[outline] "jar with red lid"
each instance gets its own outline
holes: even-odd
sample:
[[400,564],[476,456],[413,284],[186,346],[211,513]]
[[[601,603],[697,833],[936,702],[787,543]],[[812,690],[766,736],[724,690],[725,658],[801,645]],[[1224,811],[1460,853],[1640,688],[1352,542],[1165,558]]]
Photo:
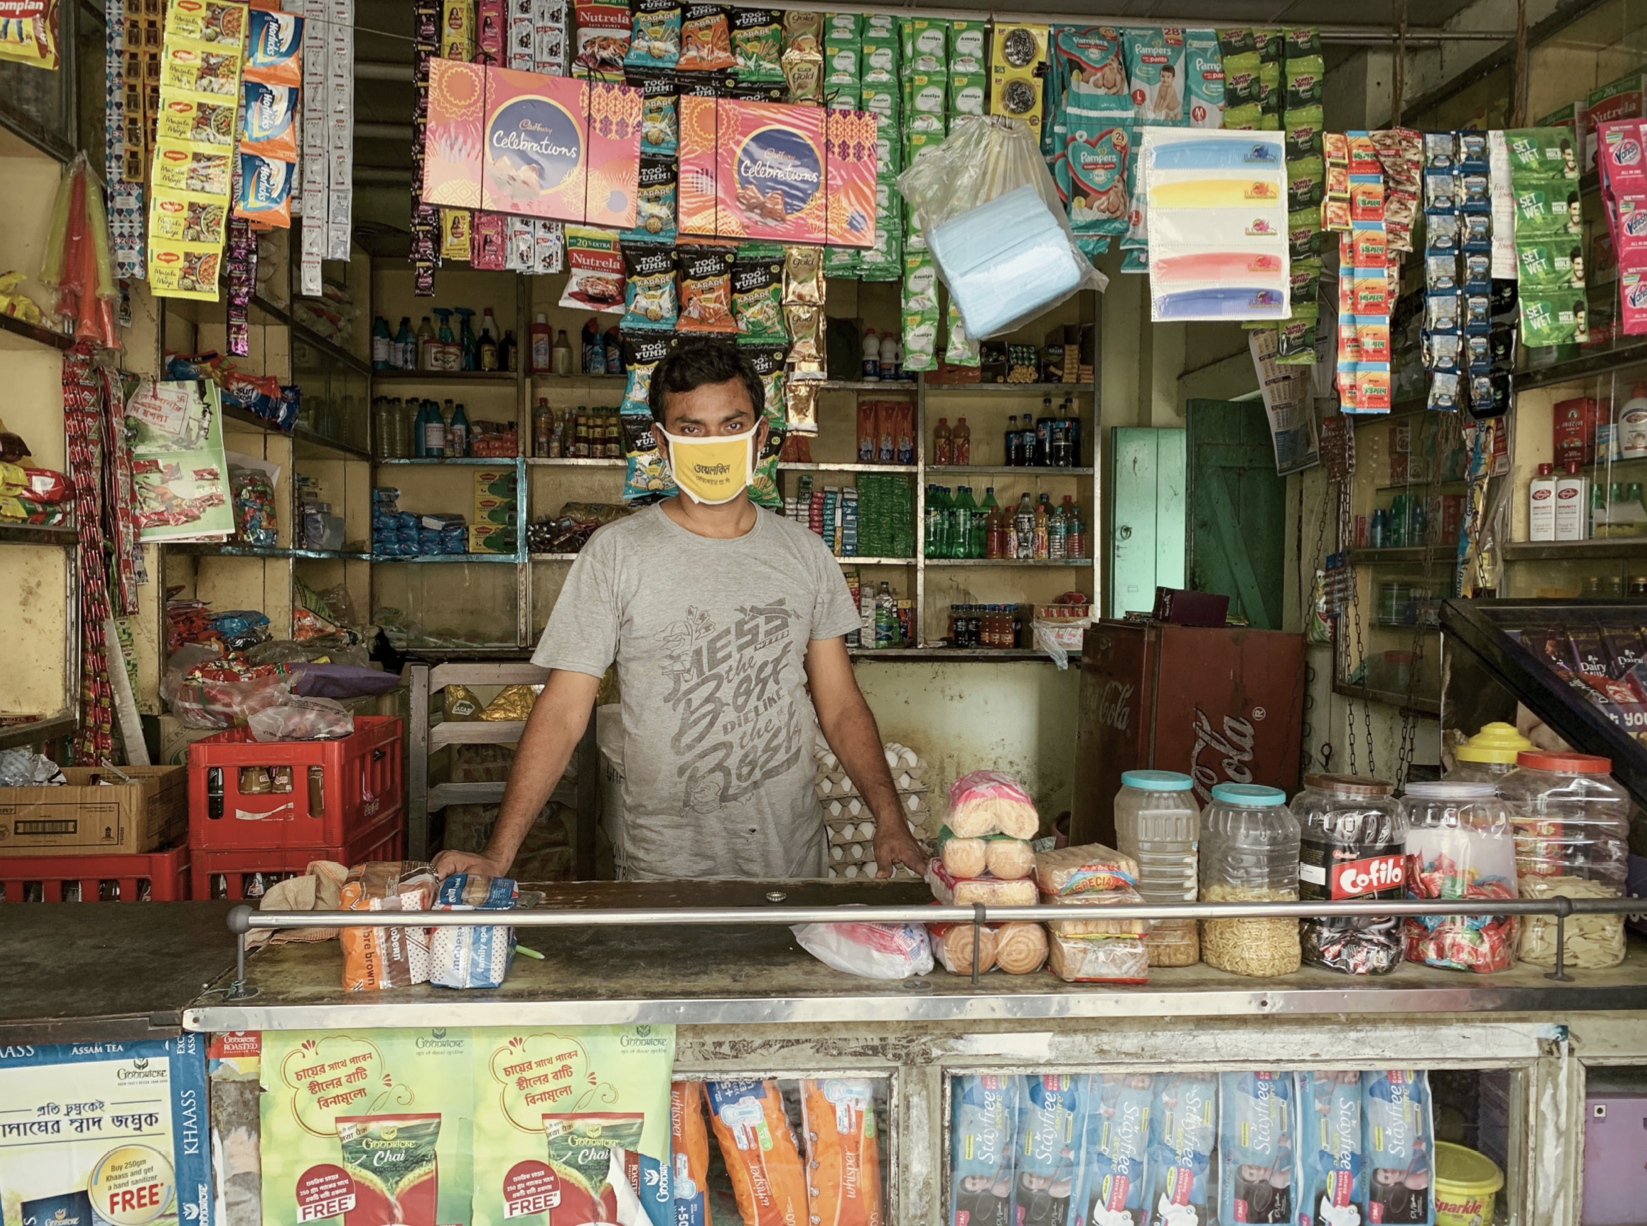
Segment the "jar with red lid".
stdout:
[[[1624,896],[1630,802],[1627,791],[1610,777],[1611,761],[1603,756],[1534,750],[1518,753],[1516,768],[1498,783],[1498,794],[1512,806],[1520,895],[1525,898],[1614,898]],[[1581,968],[1609,967],[1623,962],[1625,955],[1624,915],[1570,915],[1565,922],[1565,964]],[[1539,965],[1555,964],[1557,922],[1553,915],[1524,916],[1520,946],[1520,959]]]

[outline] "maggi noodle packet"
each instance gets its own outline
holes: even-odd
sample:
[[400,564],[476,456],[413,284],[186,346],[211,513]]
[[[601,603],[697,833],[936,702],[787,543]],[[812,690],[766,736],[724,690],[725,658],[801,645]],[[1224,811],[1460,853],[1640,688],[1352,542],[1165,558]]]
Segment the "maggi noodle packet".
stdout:
[[703,1116],[703,1087],[697,1082],[674,1082],[671,1087],[670,1108],[671,1113],[672,1191],[677,1226],[709,1226],[707,1183],[708,1177],[708,1138]]
[[352,1183],[353,1207],[344,1212],[344,1226],[436,1226],[438,1195],[437,1145],[442,1119],[439,1113],[339,1116],[335,1119],[343,1166]]
[[[343,985],[346,990],[376,990],[427,982],[429,978],[429,929],[416,927],[344,928],[338,930],[344,956]],[[405,911],[429,911],[437,882],[425,862],[396,862],[371,862],[351,868],[340,895],[340,910]]]
[[805,1180],[800,1156],[776,1080],[737,1079],[704,1083],[713,1127],[745,1226],[792,1226],[808,1218]]
[[803,1079],[801,1086],[803,1126],[806,1134],[808,1207],[811,1221],[839,1226],[879,1226],[882,1220],[879,1163],[872,1083],[866,1078]]

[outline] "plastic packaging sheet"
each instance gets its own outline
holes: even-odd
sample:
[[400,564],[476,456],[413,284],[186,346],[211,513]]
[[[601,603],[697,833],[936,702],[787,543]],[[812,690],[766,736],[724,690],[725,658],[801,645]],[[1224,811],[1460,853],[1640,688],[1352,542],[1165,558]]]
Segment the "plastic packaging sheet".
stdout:
[[941,144],[926,152],[898,177],[898,187],[911,207],[915,224],[924,234],[942,278],[962,316],[967,337],[977,341],[1008,333],[1082,289],[1105,289],[1108,282],[1079,249],[1034,133],[1021,121],[993,116],[963,125]]

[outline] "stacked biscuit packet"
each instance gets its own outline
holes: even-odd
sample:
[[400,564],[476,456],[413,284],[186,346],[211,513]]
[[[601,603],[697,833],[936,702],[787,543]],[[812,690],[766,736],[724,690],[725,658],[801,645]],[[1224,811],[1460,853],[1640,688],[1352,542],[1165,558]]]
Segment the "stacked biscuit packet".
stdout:
[[[929,865],[927,880],[937,901],[946,905],[1022,906],[1036,904],[1035,857],[1029,841],[1039,832],[1039,817],[1032,800],[1017,781],[998,771],[977,771],[961,777],[949,788],[949,814],[936,839],[938,854]],[[1040,923],[1017,922],[994,925],[939,924],[929,925],[935,958],[951,973],[971,974],[976,943],[977,970],[981,973],[997,967],[1010,974],[1026,974],[1042,968],[1047,956],[1047,936]]]
[[[1067,982],[1147,983],[1149,962],[1144,940],[1150,921],[1138,919],[1086,919],[1048,920],[1050,936],[1049,969]],[[1044,902],[1050,905],[1139,904],[1143,901],[1135,889],[1139,871],[1135,860],[1103,845],[1092,844],[1041,852],[1035,856],[1035,878]]]
[[[815,753],[817,768],[815,787],[822,806],[829,844],[828,877],[835,878],[875,877],[877,869],[873,851],[874,815],[837,758],[821,743]],[[911,834],[921,837],[921,826],[929,811],[929,787],[923,782],[928,766],[915,750],[896,743],[887,743],[883,749]],[[914,876],[907,868],[897,866],[893,877]]]

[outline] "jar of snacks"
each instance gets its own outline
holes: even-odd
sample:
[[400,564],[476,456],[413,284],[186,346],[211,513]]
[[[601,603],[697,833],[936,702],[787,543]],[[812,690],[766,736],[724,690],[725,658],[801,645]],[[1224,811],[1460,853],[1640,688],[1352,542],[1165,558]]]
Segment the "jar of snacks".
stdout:
[[[1627,792],[1611,778],[1610,759],[1580,753],[1533,751],[1520,752],[1515,769],[1500,780],[1497,793],[1513,808],[1519,892],[1523,898],[1616,898],[1624,895],[1630,801]],[[1565,923],[1565,964],[1572,967],[1595,968],[1619,965],[1625,958],[1624,914],[1569,916]],[[1555,963],[1557,922],[1554,915],[1524,916],[1519,946],[1520,959],[1547,967]]]
[[[1513,812],[1508,803],[1497,797],[1493,783],[1449,781],[1409,783],[1405,796],[1409,826],[1406,837],[1407,865],[1406,896],[1410,899],[1512,899],[1518,897]],[[1405,922],[1406,957],[1432,966],[1485,973],[1514,967],[1520,925],[1516,916],[1466,916],[1428,915],[1408,917]]]
[[[1259,785],[1223,783],[1213,787],[1209,803],[1202,812],[1199,855],[1200,896],[1203,902],[1297,901],[1300,829],[1280,789]],[[1201,921],[1201,958],[1207,965],[1234,973],[1255,976],[1291,974],[1301,966],[1298,922],[1290,918],[1220,918]]]
[[[1300,826],[1301,850],[1297,873],[1300,900],[1353,901],[1401,898],[1404,889],[1406,820],[1402,804],[1393,794],[1394,784],[1371,777],[1341,774],[1311,774],[1289,808]],[[1395,916],[1335,916],[1307,918],[1299,922],[1303,959],[1312,964],[1352,974],[1386,973],[1399,965],[1402,955],[1402,925]]]
[[[1193,780],[1186,773],[1158,770],[1125,771],[1114,804],[1118,849],[1138,863],[1137,891],[1146,903],[1170,903],[1195,901],[1198,888],[1197,855],[1200,811],[1192,792]],[[1151,966],[1188,966],[1200,960],[1195,920],[1154,920],[1144,938]]]
[[1446,781],[1497,783],[1515,767],[1518,753],[1536,748],[1509,723],[1498,721],[1483,725],[1476,735],[1470,738],[1455,750],[1455,767],[1445,775]]

